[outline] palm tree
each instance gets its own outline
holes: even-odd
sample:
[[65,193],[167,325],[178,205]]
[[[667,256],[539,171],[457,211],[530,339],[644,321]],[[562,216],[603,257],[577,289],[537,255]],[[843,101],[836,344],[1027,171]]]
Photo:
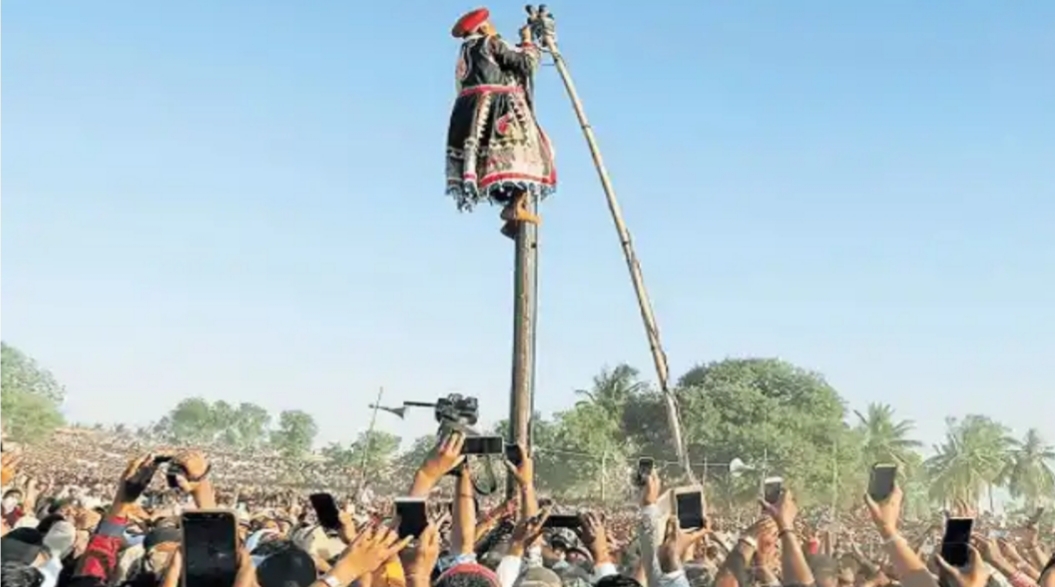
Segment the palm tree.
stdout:
[[1055,492],[1055,471],[1052,466],[1055,461],[1055,446],[1046,443],[1037,429],[1030,429],[1022,440],[1014,440],[1010,452],[1010,459],[1000,472],[999,479],[1008,489],[1013,498],[1024,498],[1027,506],[1031,510],[1035,509],[1043,502],[1050,502]]
[[637,370],[625,364],[621,364],[613,369],[603,369],[593,380],[593,384],[589,390],[576,390],[575,394],[580,398],[573,409],[557,414],[555,423],[557,427],[554,437],[556,444],[564,449],[581,453],[588,459],[583,465],[575,468],[568,477],[577,481],[582,480],[592,484],[604,485],[604,481],[612,471],[608,465],[624,461],[635,449],[623,429],[623,417],[627,406],[631,399],[645,393],[648,388],[647,384],[639,380]]
[[593,378],[593,387],[589,390],[576,390],[575,394],[583,398],[577,403],[580,405],[585,403],[592,404],[600,408],[614,420],[619,421],[623,408],[631,397],[643,393],[647,390],[647,384],[639,380],[639,371],[626,364],[621,364],[611,370],[604,369],[598,375]]
[[862,457],[869,466],[876,463],[895,463],[905,468],[919,459],[916,450],[923,446],[920,442],[909,437],[914,427],[914,422],[910,420],[896,420],[894,409],[889,404],[870,403],[864,413],[856,410],[854,412],[858,420],[857,429],[863,435]]
[[992,488],[998,482],[1014,440],[1009,435],[1006,427],[984,416],[970,415],[961,420],[946,418],[947,430],[945,440],[935,447],[935,454],[924,463],[931,480],[930,496],[936,501],[947,503],[959,501],[971,506],[976,506],[987,489],[992,509]]

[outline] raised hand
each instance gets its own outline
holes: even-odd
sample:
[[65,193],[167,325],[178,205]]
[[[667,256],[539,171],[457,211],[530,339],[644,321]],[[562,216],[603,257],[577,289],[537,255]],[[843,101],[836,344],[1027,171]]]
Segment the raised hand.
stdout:
[[147,487],[156,471],[157,466],[154,459],[154,455],[149,453],[131,460],[120,479],[113,504],[114,509],[123,511],[133,504]]
[[198,451],[185,451],[176,456],[172,461],[178,468],[180,472],[175,475],[177,482],[182,490],[188,493],[193,492],[208,473],[210,468],[209,464],[204,455]]
[[935,555],[935,561],[938,565],[954,583],[958,587],[985,587],[989,581],[990,573],[978,550],[970,545],[969,550],[969,561],[967,566],[963,568],[953,567],[938,554]]
[[643,508],[657,503],[660,495],[661,487],[661,482],[657,471],[653,469],[650,475],[645,480],[645,484],[641,487],[640,496],[640,504]]
[[594,558],[595,566],[611,561],[607,532],[603,519],[598,514],[591,512],[581,515],[582,523],[580,537],[587,546]]
[[770,504],[764,500],[760,500],[761,505],[765,512],[774,520],[779,530],[789,530],[794,529],[794,523],[798,513],[798,508],[790,489],[784,489],[775,504]]
[[444,519],[435,519],[428,525],[419,538],[415,547],[404,550],[401,554],[405,574],[410,583],[428,585],[431,581],[431,574],[437,563],[440,553],[441,544],[440,535],[440,529],[443,523]]
[[8,486],[17,474],[19,466],[22,460],[22,454],[8,451],[2,453],[2,472],[0,472],[0,478],[2,478],[2,486]]
[[657,555],[661,570],[665,573],[669,573],[682,569],[682,563],[688,550],[707,535],[709,531],[706,527],[690,532],[685,532],[680,529],[678,520],[676,516],[671,516],[668,520],[664,539],[658,550]]
[[430,477],[438,480],[464,462],[462,451],[465,440],[465,434],[455,431],[444,437],[424,463],[421,470]]
[[344,584],[348,584],[367,574],[372,573],[381,567],[386,561],[400,552],[411,542],[412,536],[400,540],[397,532],[387,526],[374,526],[359,534],[344,552],[331,570],[331,574]]
[[881,502],[876,502],[869,496],[865,495],[865,502],[871,517],[881,536],[885,539],[889,539],[897,534],[899,525],[903,493],[900,487],[896,485],[889,498]]
[[520,520],[513,530],[513,535],[510,540],[511,544],[510,551],[522,552],[533,545],[542,534],[542,530],[545,526],[545,520],[550,518],[550,508],[544,508],[538,514]]
[[533,483],[534,477],[534,468],[533,459],[526,447],[522,445],[518,445],[519,451],[521,455],[521,461],[519,465],[515,465],[506,459],[505,463],[507,468],[517,483],[521,487],[525,487]]

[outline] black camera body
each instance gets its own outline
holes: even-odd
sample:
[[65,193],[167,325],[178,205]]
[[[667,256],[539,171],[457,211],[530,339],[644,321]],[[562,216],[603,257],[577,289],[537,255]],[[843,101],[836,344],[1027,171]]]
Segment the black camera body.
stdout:
[[479,418],[479,408],[477,398],[463,396],[459,394],[452,394],[444,398],[439,398],[435,405],[435,418],[441,425],[450,424],[455,424],[465,427],[475,426]]

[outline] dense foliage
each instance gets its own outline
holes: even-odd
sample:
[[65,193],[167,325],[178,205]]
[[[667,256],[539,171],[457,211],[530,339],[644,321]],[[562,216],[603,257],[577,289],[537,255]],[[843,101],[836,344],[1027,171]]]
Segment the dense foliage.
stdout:
[[52,374],[16,348],[0,342],[0,404],[4,434],[14,441],[28,443],[39,442],[65,421],[59,409],[66,392]]
[[[1026,508],[1051,504],[1055,493],[1055,449],[1034,429],[1017,438],[1007,427],[981,414],[948,419],[945,439],[925,455],[921,443],[913,439],[913,423],[899,418],[891,405],[873,404],[861,411],[850,411],[839,393],[819,375],[777,359],[728,359],[697,366],[679,378],[675,391],[687,446],[696,477],[704,480],[712,500],[725,506],[751,502],[757,494],[760,481],[767,475],[782,475],[796,483],[801,501],[847,506],[861,495],[870,465],[879,462],[899,463],[909,507],[922,508],[942,499],[979,504],[992,499],[994,489],[1003,488]],[[548,418],[536,413],[533,430],[538,482],[542,490],[562,496],[623,499],[632,467],[641,454],[655,457],[670,478],[680,475],[669,440],[664,401],[631,367],[622,365],[599,372],[589,388],[576,391],[577,404]],[[234,450],[274,449],[292,461],[310,457],[318,428],[311,415],[299,410],[283,411],[275,418],[259,405],[187,398],[151,427],[140,431],[162,441],[179,444],[222,445]],[[14,348],[3,345],[3,420],[5,433],[23,442],[38,441],[63,422],[59,409],[65,391],[50,374]],[[313,453],[313,458],[349,472],[369,473],[369,480],[383,490],[397,491],[434,443],[433,434],[425,435],[405,444],[399,437],[381,431],[363,432],[351,444],[333,443]],[[502,421],[490,431],[503,435],[508,426]]]

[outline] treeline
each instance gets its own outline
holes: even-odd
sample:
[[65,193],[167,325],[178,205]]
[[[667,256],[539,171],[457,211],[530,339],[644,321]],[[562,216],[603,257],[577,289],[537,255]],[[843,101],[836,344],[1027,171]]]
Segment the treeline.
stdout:
[[[766,475],[781,475],[794,484],[802,501],[849,506],[862,492],[870,465],[879,462],[898,462],[910,508],[927,509],[938,503],[961,502],[986,505],[1000,487],[1027,508],[1050,504],[1055,496],[1055,450],[1036,429],[1019,434],[982,414],[948,419],[945,440],[926,455],[910,421],[899,418],[891,405],[875,404],[860,412],[850,410],[841,395],[818,374],[778,360],[750,358],[707,363],[691,369],[677,381],[676,389],[686,445],[697,477],[705,479],[710,497],[719,506],[750,503],[757,495],[759,481]],[[639,455],[650,455],[669,465],[665,473],[676,480],[679,473],[669,439],[663,398],[628,365],[601,371],[589,387],[575,392],[579,401],[570,409],[545,417],[536,414],[533,431],[538,481],[546,491],[567,496],[623,498],[630,468]],[[308,456],[318,429],[310,414],[295,409],[274,416],[254,403],[231,404],[194,398],[183,400],[156,424],[137,432],[165,442],[198,445],[222,445],[238,451],[272,447],[293,461]],[[30,441],[41,438],[62,421],[56,407],[64,395],[53,377],[19,352],[4,346],[3,413],[5,432]],[[331,466],[352,471],[365,469],[382,490],[398,490],[404,474],[418,465],[433,443],[432,434],[416,438],[404,452],[401,437],[378,431],[360,434],[354,442],[329,444],[317,454]],[[7,363],[17,357],[17,368],[11,375]],[[503,433],[505,422],[490,432]]]

